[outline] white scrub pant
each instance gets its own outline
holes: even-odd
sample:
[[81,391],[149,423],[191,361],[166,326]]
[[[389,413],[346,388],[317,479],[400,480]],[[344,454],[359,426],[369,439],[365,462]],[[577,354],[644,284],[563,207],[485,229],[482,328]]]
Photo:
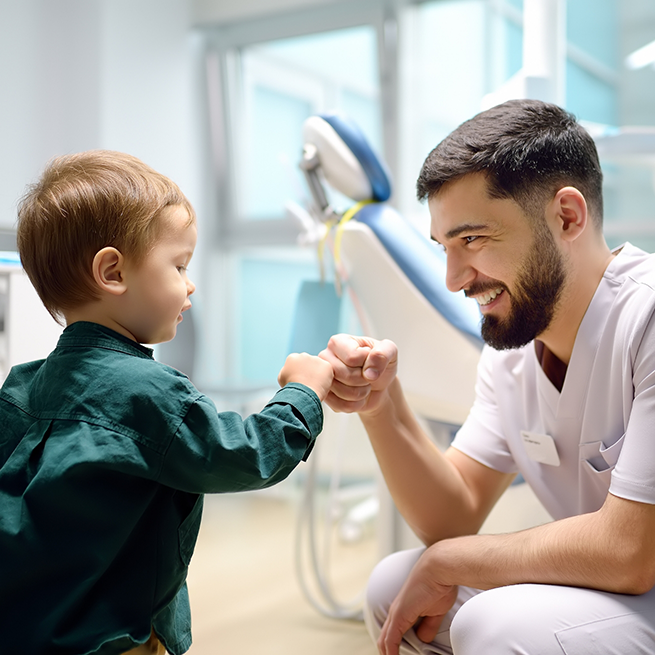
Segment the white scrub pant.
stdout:
[[[444,619],[439,633],[432,643],[426,644],[417,637],[413,629],[406,633],[400,648],[401,655],[563,655],[655,655],[655,590],[640,596],[621,595],[580,588],[548,585],[521,584],[483,591],[460,586],[457,602]],[[366,625],[371,636],[376,642],[391,604],[424,549],[420,548],[395,553],[381,561],[374,570],[369,581],[364,612]]]

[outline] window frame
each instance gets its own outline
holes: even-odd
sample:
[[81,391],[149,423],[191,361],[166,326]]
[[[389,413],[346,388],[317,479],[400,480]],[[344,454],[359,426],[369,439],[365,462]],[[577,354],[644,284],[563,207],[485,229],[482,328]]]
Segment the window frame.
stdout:
[[239,135],[234,132],[237,116],[241,115],[243,92],[240,76],[240,49],[271,41],[361,26],[372,26],[377,36],[383,147],[385,160],[393,178],[397,165],[397,86],[398,52],[396,35],[399,8],[412,3],[404,0],[352,0],[321,6],[296,10],[271,16],[204,28],[205,48],[206,123],[209,127],[209,141],[208,164],[215,191],[210,199],[210,213],[217,218],[214,225],[212,239],[218,248],[224,251],[255,246],[290,245],[296,243],[298,226],[291,217],[242,220],[238,214],[238,170],[233,164],[238,157]]
[[202,316],[199,335],[201,344],[212,355],[200,362],[198,377],[205,390],[222,390],[243,384],[238,352],[239,336],[234,316],[239,304],[237,289],[239,253],[256,249],[271,249],[297,246],[299,228],[294,219],[241,220],[237,213],[237,170],[232,164],[237,143],[233,131],[242,95],[240,85],[240,49],[272,41],[367,25],[373,27],[377,36],[382,134],[385,161],[393,177],[397,168],[397,98],[398,60],[397,31],[398,13],[403,6],[416,3],[411,0],[341,0],[326,5],[296,9],[262,18],[247,19],[232,23],[198,26],[198,81],[200,108],[197,118],[205,125],[204,168],[207,172],[203,205],[203,241],[199,250],[204,283]]

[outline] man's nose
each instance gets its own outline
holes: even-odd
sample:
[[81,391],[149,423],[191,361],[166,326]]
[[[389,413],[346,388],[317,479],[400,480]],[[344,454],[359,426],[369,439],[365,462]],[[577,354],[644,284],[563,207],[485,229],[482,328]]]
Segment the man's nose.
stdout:
[[446,287],[452,292],[458,292],[469,287],[476,274],[474,269],[467,260],[465,256],[450,249],[446,254],[447,260]]

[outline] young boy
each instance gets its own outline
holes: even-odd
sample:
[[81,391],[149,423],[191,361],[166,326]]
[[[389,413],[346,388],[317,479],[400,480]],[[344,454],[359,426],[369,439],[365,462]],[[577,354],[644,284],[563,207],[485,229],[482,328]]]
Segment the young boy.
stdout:
[[18,247],[24,267],[48,311],[67,326],[49,358],[13,367],[0,393],[0,555],[0,651],[8,653],[51,654],[185,652],[191,644],[190,611],[185,580],[200,524],[204,493],[241,491],[266,487],[282,480],[308,455],[323,423],[322,404],[334,377],[329,363],[306,354],[289,356],[279,375],[282,388],[260,413],[243,420],[233,412],[222,413],[179,372],[156,362],[146,345],[172,340],[195,289],[186,272],[196,244],[195,212],[176,185],[135,158],[115,152],[95,151],[55,159],[19,204]]

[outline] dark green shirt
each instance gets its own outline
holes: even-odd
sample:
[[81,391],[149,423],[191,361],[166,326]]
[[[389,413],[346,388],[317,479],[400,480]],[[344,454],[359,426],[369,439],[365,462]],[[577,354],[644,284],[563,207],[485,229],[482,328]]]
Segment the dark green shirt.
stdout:
[[0,391],[0,652],[39,654],[121,653],[148,639],[152,625],[170,653],[183,654],[191,644],[190,613],[185,581],[200,524],[203,493],[243,491],[265,487],[283,480],[308,453],[322,427],[323,409],[314,391],[295,383],[280,390],[262,411],[243,420],[236,412],[218,413],[212,401],[198,391],[182,373],[152,360],[152,351],[100,325],[79,322],[67,327],[49,358],[14,367]]

